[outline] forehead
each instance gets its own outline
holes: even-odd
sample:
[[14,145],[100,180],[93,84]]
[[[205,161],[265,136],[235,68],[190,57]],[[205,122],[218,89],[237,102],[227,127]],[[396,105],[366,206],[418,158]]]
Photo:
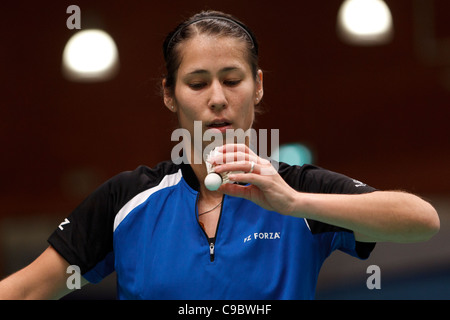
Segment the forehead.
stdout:
[[179,52],[181,60],[179,68],[179,74],[188,73],[200,69],[207,70],[211,72],[232,66],[241,69],[246,72],[251,72],[245,41],[231,37],[204,35],[197,35],[183,43],[179,48]]

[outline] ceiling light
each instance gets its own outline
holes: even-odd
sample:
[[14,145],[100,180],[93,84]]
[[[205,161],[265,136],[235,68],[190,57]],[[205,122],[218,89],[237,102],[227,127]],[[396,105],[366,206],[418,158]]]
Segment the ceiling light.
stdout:
[[393,29],[392,16],[389,8],[383,0],[345,0],[342,4],[338,13],[338,19],[337,24],[338,34],[344,42],[355,45],[379,45],[388,43],[393,38]]
[[67,79],[75,81],[103,81],[108,80],[115,76],[118,70],[119,62],[118,55],[118,51],[115,43],[111,36],[102,30],[95,29],[91,29],[78,32],[71,37],[67,43],[63,53],[63,73]]

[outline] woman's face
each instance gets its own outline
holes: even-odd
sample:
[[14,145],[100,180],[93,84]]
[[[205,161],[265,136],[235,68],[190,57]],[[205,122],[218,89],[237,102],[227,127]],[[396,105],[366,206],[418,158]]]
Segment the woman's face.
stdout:
[[[174,96],[169,98],[165,97],[166,107],[177,113],[180,126],[190,132],[193,145],[194,133],[194,121],[201,121],[202,129],[202,136],[207,129],[212,129],[225,135],[227,129],[241,129],[246,130],[252,127],[255,106],[262,97],[262,71],[258,71],[257,80],[253,75],[247,59],[246,44],[241,40],[230,37],[217,37],[205,35],[198,35],[184,43],[179,47],[181,60],[176,79]],[[211,142],[207,141],[202,144],[203,148]]]

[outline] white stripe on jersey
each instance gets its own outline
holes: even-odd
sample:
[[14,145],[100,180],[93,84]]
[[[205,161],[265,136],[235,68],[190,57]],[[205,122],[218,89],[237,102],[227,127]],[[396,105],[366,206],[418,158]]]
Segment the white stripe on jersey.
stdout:
[[182,173],[180,168],[177,173],[166,175],[157,186],[151,188],[144,191],[140,193],[135,196],[122,207],[115,217],[114,222],[114,228],[113,230],[114,232],[119,225],[126,217],[132,210],[144,202],[154,193],[167,187],[173,186],[177,184],[181,179]]

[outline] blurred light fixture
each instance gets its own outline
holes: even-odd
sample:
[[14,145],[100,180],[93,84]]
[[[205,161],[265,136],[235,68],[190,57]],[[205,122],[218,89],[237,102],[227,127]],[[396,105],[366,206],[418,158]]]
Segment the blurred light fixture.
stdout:
[[391,41],[393,36],[393,27],[392,16],[389,8],[383,0],[345,0],[342,4],[338,12],[337,27],[338,34],[344,42],[354,45],[380,45],[385,44]]
[[90,29],[77,32],[70,38],[66,45],[64,50],[62,63],[63,67],[63,73],[66,78],[73,81],[105,81],[114,77],[117,73],[119,66],[118,50],[114,41],[110,35],[103,31],[98,29]]
[[312,164],[313,162],[313,154],[311,150],[306,146],[302,144],[298,143],[289,143],[281,145],[278,149],[274,150],[271,156],[273,160],[286,163],[291,165],[295,165]]

